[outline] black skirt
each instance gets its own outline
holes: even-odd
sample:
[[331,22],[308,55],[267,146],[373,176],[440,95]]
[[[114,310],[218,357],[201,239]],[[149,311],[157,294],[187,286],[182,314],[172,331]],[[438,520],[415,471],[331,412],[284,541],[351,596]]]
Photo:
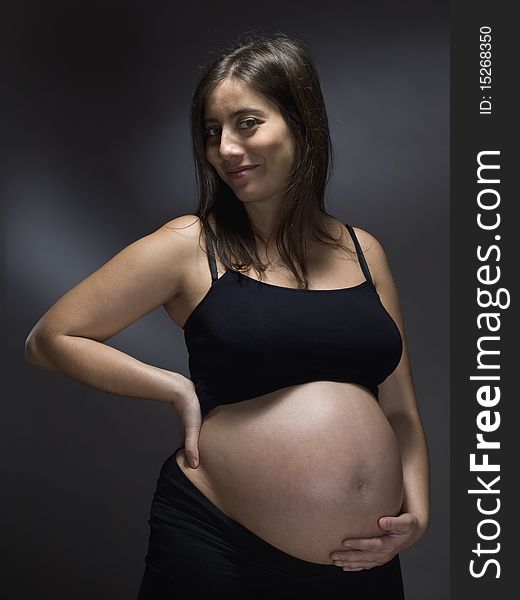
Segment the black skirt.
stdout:
[[394,600],[404,600],[403,584],[399,556],[381,566],[366,570],[350,572],[344,571],[339,566],[315,563],[297,558],[273,546],[224,513],[188,479],[175,460],[181,445],[162,465],[151,508],[149,545],[145,561],[146,565],[137,600],[172,600],[176,598],[255,598],[284,599],[288,598],[351,599],[360,598]]

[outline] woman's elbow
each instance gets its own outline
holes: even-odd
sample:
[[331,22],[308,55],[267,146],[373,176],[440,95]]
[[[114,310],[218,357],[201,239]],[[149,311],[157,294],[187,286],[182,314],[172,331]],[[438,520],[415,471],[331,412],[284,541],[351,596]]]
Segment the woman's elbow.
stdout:
[[37,347],[36,336],[33,332],[34,330],[30,332],[25,341],[25,357],[28,362],[32,364],[37,364]]
[[33,329],[26,339],[25,344],[25,357],[28,362],[35,365],[42,365],[43,360],[42,355],[43,354],[42,349],[41,337]]
[[25,358],[30,363],[51,370],[55,370],[54,366],[51,362],[44,349],[49,346],[49,340],[45,338],[42,333],[33,328],[33,329],[29,334],[25,341]]

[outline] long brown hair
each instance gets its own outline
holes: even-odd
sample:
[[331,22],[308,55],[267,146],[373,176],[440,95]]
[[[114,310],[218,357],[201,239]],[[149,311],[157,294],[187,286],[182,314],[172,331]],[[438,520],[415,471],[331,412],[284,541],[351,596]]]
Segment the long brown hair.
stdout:
[[199,205],[195,213],[202,222],[202,231],[207,235],[209,225],[207,216],[214,215],[218,255],[226,269],[247,270],[254,268],[260,276],[267,267],[258,256],[255,234],[262,239],[260,233],[254,231],[243,204],[206,159],[206,136],[204,124],[204,105],[209,95],[218,84],[232,76],[250,86],[275,103],[288,124],[296,142],[295,162],[284,190],[276,227],[276,246],[282,260],[294,275],[299,288],[307,288],[308,264],[307,241],[313,240],[351,252],[347,246],[331,235],[325,225],[327,213],[324,206],[325,189],[331,173],[332,149],[327,116],[317,70],[311,58],[301,43],[282,34],[271,36],[247,34],[205,68],[194,93],[191,109],[191,124],[193,151],[196,169]]

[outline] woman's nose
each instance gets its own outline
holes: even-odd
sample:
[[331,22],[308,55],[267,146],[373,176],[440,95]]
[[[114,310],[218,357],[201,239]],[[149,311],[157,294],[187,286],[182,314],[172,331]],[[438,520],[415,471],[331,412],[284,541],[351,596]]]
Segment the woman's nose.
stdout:
[[243,153],[243,149],[241,145],[234,134],[231,132],[223,129],[221,133],[220,139],[219,152],[222,158],[227,159],[234,157],[239,156]]

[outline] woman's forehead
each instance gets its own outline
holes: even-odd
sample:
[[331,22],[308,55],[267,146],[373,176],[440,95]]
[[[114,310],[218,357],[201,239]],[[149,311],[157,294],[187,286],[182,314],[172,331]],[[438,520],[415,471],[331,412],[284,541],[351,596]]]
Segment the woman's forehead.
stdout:
[[272,103],[269,99],[249,85],[237,79],[227,79],[215,86],[208,96],[204,106],[204,120],[227,118],[231,116],[238,111],[247,112],[248,110],[267,113],[272,111]]

